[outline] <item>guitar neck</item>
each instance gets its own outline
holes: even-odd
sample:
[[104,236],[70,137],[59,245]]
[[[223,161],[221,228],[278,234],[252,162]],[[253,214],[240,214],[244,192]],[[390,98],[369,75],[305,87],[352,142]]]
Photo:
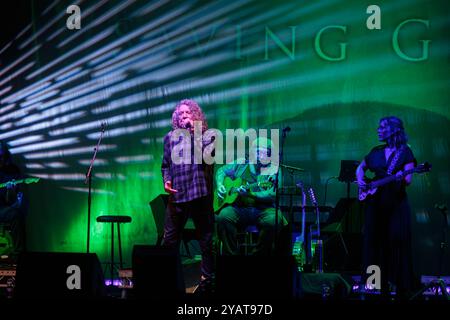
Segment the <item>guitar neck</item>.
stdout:
[[262,183],[258,182],[254,182],[254,183],[249,184],[245,186],[247,189],[250,189],[258,186]]
[[250,184],[249,183],[248,188],[253,188],[258,186],[260,184],[257,182],[255,182]]
[[[14,183],[17,184],[23,183],[25,180],[23,179],[19,180],[14,180]],[[0,188],[6,187],[9,182],[4,182],[6,183],[1,183],[0,186]]]
[[[381,186],[389,183],[396,180],[397,179],[396,175],[392,175],[390,176],[389,176],[373,182],[372,181],[371,186],[377,188]],[[416,172],[416,168],[408,170],[407,170],[402,173],[402,178],[408,175],[409,174]]]

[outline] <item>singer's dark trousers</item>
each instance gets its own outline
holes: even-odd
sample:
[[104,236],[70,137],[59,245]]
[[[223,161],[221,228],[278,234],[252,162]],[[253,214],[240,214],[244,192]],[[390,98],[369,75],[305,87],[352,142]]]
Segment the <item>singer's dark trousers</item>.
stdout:
[[190,215],[194,223],[202,255],[201,269],[201,273],[204,278],[208,279],[212,277],[214,271],[213,248],[214,215],[212,205],[212,196],[206,196],[182,203],[174,203],[169,201],[166,211],[165,224],[164,230],[163,245],[169,247],[174,247],[178,248],[181,238],[182,232],[187,221]]

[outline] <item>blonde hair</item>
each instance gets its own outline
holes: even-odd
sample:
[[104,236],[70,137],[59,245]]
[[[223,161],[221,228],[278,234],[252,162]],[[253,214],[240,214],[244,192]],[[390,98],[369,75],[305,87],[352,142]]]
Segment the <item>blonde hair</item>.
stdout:
[[202,123],[202,132],[205,132],[208,128],[207,122],[206,120],[203,112],[199,105],[193,100],[189,99],[184,99],[179,102],[178,102],[172,115],[172,126],[173,130],[181,128],[180,123],[179,110],[182,105],[184,105],[188,106],[192,114],[192,120],[195,121],[201,121]]

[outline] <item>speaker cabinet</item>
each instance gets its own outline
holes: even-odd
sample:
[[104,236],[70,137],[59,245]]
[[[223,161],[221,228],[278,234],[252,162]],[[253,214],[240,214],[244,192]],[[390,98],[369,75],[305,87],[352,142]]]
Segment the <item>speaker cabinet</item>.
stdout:
[[34,252],[28,252],[20,254],[17,265],[16,284],[14,296],[18,298],[95,298],[99,298],[105,296],[105,289],[104,280],[100,263],[96,254],[76,253]]
[[337,273],[302,273],[300,277],[300,288],[298,296],[300,298],[310,300],[342,300],[348,297],[351,292],[351,287],[350,282],[343,278],[344,277]]
[[324,261],[324,270],[328,272],[349,273],[360,274],[362,270],[362,245],[363,239],[361,234],[339,233],[331,235],[326,235],[323,247],[324,255],[323,257]]
[[179,254],[177,249],[163,247],[159,246],[141,245],[135,245],[133,249],[132,259],[133,267],[134,295],[137,298],[162,299],[169,299],[181,297],[185,294],[185,284]]
[[292,256],[217,256],[216,287],[216,292],[219,297],[226,298],[288,299],[293,297],[295,278],[297,276],[295,264]]

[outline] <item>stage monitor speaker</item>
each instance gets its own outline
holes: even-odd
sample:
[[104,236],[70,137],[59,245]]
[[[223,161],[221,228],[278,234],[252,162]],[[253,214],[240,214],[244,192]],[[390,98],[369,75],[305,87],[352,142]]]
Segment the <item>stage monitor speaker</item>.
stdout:
[[359,274],[361,272],[362,248],[363,237],[362,232],[364,221],[364,206],[356,198],[341,198],[338,202],[334,211],[327,223],[321,230],[321,235],[324,241],[324,270],[327,272],[350,272]]
[[348,298],[351,292],[351,286],[347,280],[344,277],[337,273],[302,273],[300,277],[300,289],[298,297],[302,299],[319,300],[342,300]]
[[362,234],[350,233],[335,233],[333,234],[328,234],[323,236],[325,239],[323,243],[324,261],[324,270],[327,272],[339,272],[360,274],[362,269],[362,254],[363,238]]
[[219,297],[227,299],[233,298],[280,299],[288,299],[293,297],[295,278],[297,274],[293,256],[217,256],[216,279],[216,292]]
[[364,222],[364,204],[355,198],[341,198],[336,205],[335,209],[332,215],[327,221],[327,225],[333,225],[338,222],[340,226],[340,232],[349,233],[362,233]]
[[92,253],[67,253],[45,252],[27,252],[20,255],[17,263],[16,284],[14,296],[18,298],[64,298],[100,298],[105,296],[105,288],[104,279],[100,263],[96,254]]
[[178,249],[168,248],[159,246],[145,245],[134,245],[132,256],[134,289],[134,296],[137,298],[162,299],[170,299],[182,297],[185,293],[185,286],[182,267]]

